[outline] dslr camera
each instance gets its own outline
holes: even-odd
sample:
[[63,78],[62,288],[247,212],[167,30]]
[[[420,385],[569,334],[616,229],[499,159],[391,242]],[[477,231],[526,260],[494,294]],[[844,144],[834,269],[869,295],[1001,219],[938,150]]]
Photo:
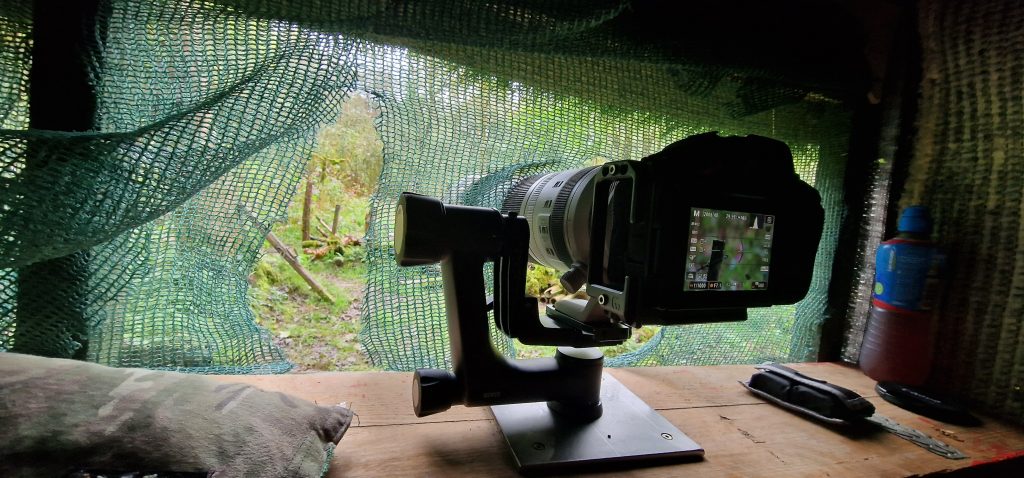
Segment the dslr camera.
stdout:
[[709,132],[683,139],[640,161],[617,161],[594,167],[536,175],[523,180],[513,187],[502,207],[502,212],[525,218],[530,227],[529,260],[564,272],[559,281],[570,294],[585,286],[589,301],[560,301],[546,313],[562,325],[618,323],[632,327],[743,320],[746,308],[795,303],[807,293],[823,222],[819,193],[796,176],[790,151],[784,143],[760,136],[724,137]]
[[[511,187],[500,210],[448,204],[426,196],[403,192],[396,208],[394,243],[396,259],[403,267],[441,262],[453,370],[419,369],[413,376],[413,407],[418,417],[440,412],[455,404],[491,407],[521,470],[577,463],[702,456],[703,450],[610,376],[602,375],[603,357],[597,346],[615,345],[629,338],[633,327],[744,320],[747,308],[794,303],[807,294],[824,217],[818,193],[796,175],[790,150],[781,142],[759,136],[725,137],[710,133],[689,137],[639,161],[614,161],[595,167],[541,174],[523,179]],[[526,272],[529,261],[562,270],[561,283],[568,292],[585,288],[586,298],[559,301],[540,315],[537,299],[525,294]],[[515,361],[499,354],[490,343],[489,319],[501,332],[526,344],[560,345],[554,357]],[[492,261],[494,294],[487,297],[483,269]],[[619,447],[605,439],[606,430],[632,437]],[[538,453],[536,443],[558,443],[558,451]],[[670,442],[661,437],[667,432],[678,438]]]

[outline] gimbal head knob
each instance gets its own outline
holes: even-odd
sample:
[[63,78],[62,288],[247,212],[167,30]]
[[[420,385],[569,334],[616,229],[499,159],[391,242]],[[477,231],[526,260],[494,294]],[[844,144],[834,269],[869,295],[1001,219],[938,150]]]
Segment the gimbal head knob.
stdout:
[[491,257],[500,251],[504,221],[502,214],[495,209],[444,204],[439,200],[426,196],[405,192],[400,195],[395,215],[394,245],[396,261],[402,266],[413,266],[437,263],[455,251]]
[[419,369],[414,373],[413,390],[412,388],[414,409],[416,417],[423,417],[444,411],[450,408],[452,404],[457,402],[461,403],[459,396],[461,391],[455,375],[445,370],[433,369]]
[[394,246],[396,258],[399,264],[404,266],[432,264],[440,261],[446,252],[443,242],[439,237],[438,230],[443,223],[445,216],[445,207],[440,201],[429,197],[404,192],[400,197],[395,216]]

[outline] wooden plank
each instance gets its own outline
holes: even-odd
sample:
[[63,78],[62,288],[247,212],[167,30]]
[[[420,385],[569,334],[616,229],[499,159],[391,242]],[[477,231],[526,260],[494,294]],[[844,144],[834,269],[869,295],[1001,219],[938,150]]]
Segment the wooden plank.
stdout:
[[471,408],[456,406],[446,412],[421,419],[414,416],[411,396],[412,372],[322,372],[307,374],[229,376],[215,376],[216,379],[228,382],[244,382],[267,390],[284,392],[323,405],[331,405],[346,401],[359,416],[358,426],[371,426],[471,420],[487,420],[491,418],[486,408]]
[[[948,471],[988,459],[997,448],[1005,456],[1011,450],[1024,450],[1024,434],[998,426],[983,432],[960,431],[957,446],[971,455],[971,459],[955,461],[944,459],[884,431],[868,434],[843,434],[768,404],[753,404],[723,408],[715,407],[667,410],[660,413],[706,449],[704,461],[622,471],[616,475],[653,477],[668,476],[716,477],[721,476],[903,476]],[[353,428],[340,445],[328,477],[390,476],[515,476],[513,460],[495,423],[488,420]],[[872,400],[890,416],[897,416],[876,398]]]
[[492,420],[479,420],[442,423],[431,423],[351,428],[338,446],[327,476],[331,478],[352,477],[392,477],[409,476],[445,478],[455,476],[498,477],[515,477],[514,464],[496,425]]
[[[413,413],[411,394],[412,374],[405,372],[323,372],[305,374],[230,376],[217,376],[218,380],[248,383],[268,390],[285,392],[322,404],[349,402],[360,415],[361,423],[372,426],[380,425],[491,419],[485,408],[469,408],[457,406],[443,413],[418,419]],[[656,410],[763,403],[760,399],[752,395],[738,385],[737,381],[748,379],[755,370],[749,364],[707,367],[661,367],[606,369]],[[872,382],[855,368],[831,364],[793,364],[794,369],[805,371],[815,377],[845,386],[867,397],[875,396]]]
[[[608,371],[706,449],[707,456],[700,462],[623,471],[624,476],[875,476],[898,476],[939,472],[1024,454],[1024,430],[989,419],[981,428],[965,428],[935,422],[890,405],[873,395],[873,382],[856,369],[833,364],[795,364],[793,368],[852,389],[870,398],[880,414],[949,442],[971,457],[957,461],[943,459],[887,432],[859,433],[818,424],[759,400],[735,382],[750,377],[752,366],[672,367],[613,369]],[[246,382],[265,389],[287,392],[324,405],[348,401],[361,418],[339,445],[329,476],[515,476],[512,458],[487,408],[455,407],[441,414],[418,419],[411,413],[411,373],[383,372],[297,374],[272,376],[220,376],[218,380]]]
[[[747,381],[756,370],[751,365],[730,365],[703,367],[655,367],[612,369],[607,370],[655,409],[662,410],[668,409],[751,404],[764,402],[739,386],[738,381]],[[873,389],[874,383],[856,368],[833,364],[806,363],[789,365],[814,377],[844,386],[866,397],[878,396]]]

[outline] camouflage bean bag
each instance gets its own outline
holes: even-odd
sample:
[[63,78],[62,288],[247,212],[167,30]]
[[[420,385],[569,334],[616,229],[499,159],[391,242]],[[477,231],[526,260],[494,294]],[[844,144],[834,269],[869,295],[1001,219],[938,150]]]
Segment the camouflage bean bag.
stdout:
[[351,411],[342,407],[325,408],[278,392],[267,392],[249,385],[225,383],[199,376],[139,369],[118,369],[78,361],[43,358],[11,353],[0,353],[0,477],[113,476],[155,474],[162,476],[237,477],[319,477],[324,475],[334,448],[350,425]]

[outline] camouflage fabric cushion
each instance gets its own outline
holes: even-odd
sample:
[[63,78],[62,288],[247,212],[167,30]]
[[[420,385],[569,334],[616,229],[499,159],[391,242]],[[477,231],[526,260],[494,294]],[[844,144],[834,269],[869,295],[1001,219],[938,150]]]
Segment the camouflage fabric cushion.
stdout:
[[45,358],[11,353],[0,353],[0,477],[68,476],[81,470],[113,470],[129,472],[190,473],[213,477],[319,477],[324,474],[334,448],[350,425],[352,414],[346,407],[323,407],[277,392],[267,392],[249,385],[219,382],[202,376],[138,369],[119,369],[77,361]]

